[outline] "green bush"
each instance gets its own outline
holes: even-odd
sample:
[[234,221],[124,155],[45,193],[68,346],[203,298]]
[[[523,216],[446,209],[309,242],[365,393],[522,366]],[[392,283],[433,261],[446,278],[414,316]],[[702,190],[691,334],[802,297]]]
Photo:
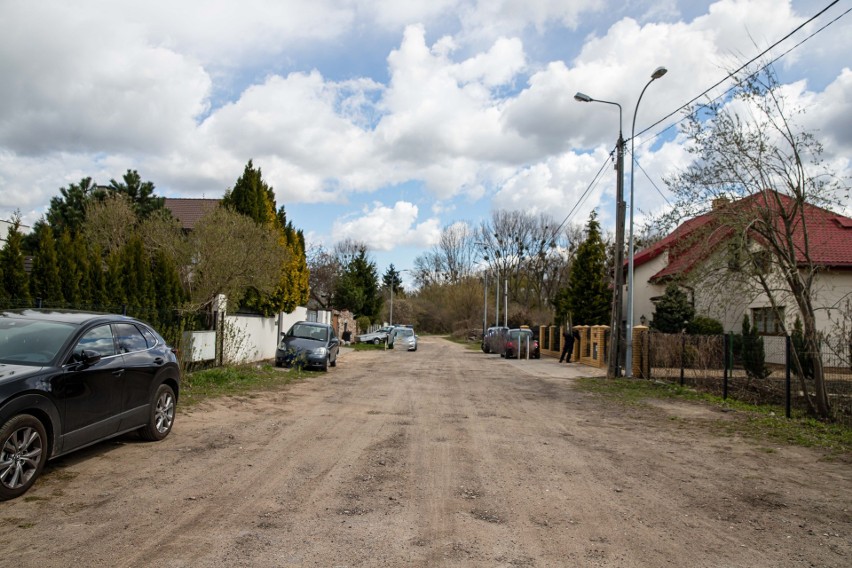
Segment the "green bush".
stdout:
[[723,324],[719,321],[710,317],[700,316],[696,316],[689,324],[687,327],[687,333],[693,335],[720,335],[724,333]]
[[749,379],[765,379],[772,372],[765,366],[765,352],[763,339],[758,333],[757,326],[750,326],[748,315],[744,315],[742,327],[742,358],[743,366]]
[[369,328],[371,324],[370,318],[367,316],[359,316],[356,320],[358,328],[358,334],[366,333]]
[[793,371],[801,378],[813,380],[814,376],[814,354],[806,350],[804,341],[802,321],[797,317],[794,324],[794,328],[791,337],[792,346],[801,366],[801,373],[799,373],[799,369],[794,363],[792,366]]

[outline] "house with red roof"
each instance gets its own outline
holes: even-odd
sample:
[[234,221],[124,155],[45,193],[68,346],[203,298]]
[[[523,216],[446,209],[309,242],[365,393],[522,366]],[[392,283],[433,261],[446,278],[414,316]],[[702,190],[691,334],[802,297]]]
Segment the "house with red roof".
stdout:
[[[791,329],[799,311],[780,274],[765,234],[766,227],[792,235],[788,251],[803,274],[813,274],[812,297],[815,307],[817,328],[826,334],[835,331],[844,311],[852,308],[852,218],[809,204],[799,204],[787,195],[768,190],[733,202],[723,198],[715,200],[709,212],[686,221],[664,238],[634,255],[634,312],[638,325],[641,317],[652,321],[655,310],[655,301],[663,295],[668,284],[675,281],[692,299],[697,314],[722,321],[725,331],[741,332],[743,314],[747,314],[763,335],[779,335],[782,329],[780,319]],[[758,284],[758,271],[774,291],[777,310],[773,309],[769,297]]]

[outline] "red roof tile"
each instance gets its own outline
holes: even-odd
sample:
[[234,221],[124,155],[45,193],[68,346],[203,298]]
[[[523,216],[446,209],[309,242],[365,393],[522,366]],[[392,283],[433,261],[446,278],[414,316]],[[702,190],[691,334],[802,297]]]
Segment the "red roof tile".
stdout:
[[[747,213],[753,208],[755,218],[774,210],[792,211],[796,205],[794,200],[785,195],[769,191],[736,201],[684,222],[667,236],[650,247],[639,252],[634,257],[634,268],[652,260],[665,252],[669,253],[668,265],[650,279],[657,280],[688,272],[730,236],[734,230],[724,224],[722,215]],[[852,268],[852,219],[810,204],[805,204],[804,224],[807,230],[803,231],[800,226],[794,229],[794,243],[800,264],[806,264],[805,248],[805,234],[810,259],[814,264],[829,268]],[[773,221],[781,223],[781,215],[776,215]]]
[[220,199],[186,198],[165,198],[164,204],[171,212],[174,217],[179,220],[183,229],[190,230],[194,228],[197,221],[213,209],[220,203]]

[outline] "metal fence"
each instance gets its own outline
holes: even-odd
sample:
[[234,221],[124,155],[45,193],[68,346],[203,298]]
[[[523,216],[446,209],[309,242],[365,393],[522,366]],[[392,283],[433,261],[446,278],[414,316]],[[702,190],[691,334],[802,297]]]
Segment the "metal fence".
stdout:
[[[647,377],[686,385],[721,396],[758,404],[771,404],[784,406],[788,417],[792,409],[807,409],[806,392],[815,393],[814,381],[806,372],[799,376],[793,361],[793,344],[786,336],[763,336],[764,361],[763,372],[749,371],[744,363],[737,335],[733,334],[710,336],[649,332],[641,340],[642,374]],[[821,349],[826,385],[834,419],[852,424],[852,364],[850,351],[826,344]],[[798,353],[803,359],[810,354]]]

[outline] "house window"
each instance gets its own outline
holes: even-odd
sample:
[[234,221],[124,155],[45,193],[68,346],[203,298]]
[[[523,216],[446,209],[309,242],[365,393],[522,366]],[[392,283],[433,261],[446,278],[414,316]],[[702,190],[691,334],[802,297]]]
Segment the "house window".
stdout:
[[306,317],[306,321],[311,322],[318,322],[318,312],[315,310],[307,310]]
[[782,323],[784,316],[784,307],[780,307],[776,310],[770,307],[765,308],[752,308],[752,321],[757,330],[760,335],[783,335]]

